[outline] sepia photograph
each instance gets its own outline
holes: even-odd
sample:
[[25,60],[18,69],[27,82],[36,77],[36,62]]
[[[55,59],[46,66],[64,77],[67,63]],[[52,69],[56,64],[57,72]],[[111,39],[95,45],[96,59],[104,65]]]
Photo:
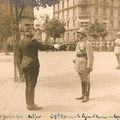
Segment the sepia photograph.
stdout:
[[0,0],[0,120],[120,120],[120,0]]

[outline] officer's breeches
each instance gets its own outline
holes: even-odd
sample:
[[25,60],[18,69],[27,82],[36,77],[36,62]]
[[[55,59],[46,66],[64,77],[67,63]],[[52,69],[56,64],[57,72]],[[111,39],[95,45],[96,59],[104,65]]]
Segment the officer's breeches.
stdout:
[[26,81],[26,86],[29,87],[35,87],[37,82],[37,78],[39,73],[39,68],[37,67],[30,70],[26,71],[23,71],[25,75]]
[[90,82],[90,73],[89,73],[85,71],[86,72],[78,73],[81,80],[81,82],[88,82],[86,83]]

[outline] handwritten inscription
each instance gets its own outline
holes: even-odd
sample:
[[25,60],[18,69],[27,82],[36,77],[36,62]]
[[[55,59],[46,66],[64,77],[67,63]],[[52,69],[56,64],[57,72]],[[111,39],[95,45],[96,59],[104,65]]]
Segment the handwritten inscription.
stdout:
[[12,115],[0,114],[0,120],[10,120],[8,119],[13,120],[43,120],[43,118],[45,118],[49,120],[98,120],[96,119],[101,120],[120,120],[120,115],[116,114],[110,115],[101,115],[94,113],[96,114],[94,114],[78,113],[70,115],[69,114],[57,113],[52,113],[48,116],[46,117],[45,115],[41,115],[38,113],[39,114],[35,114],[19,115]]

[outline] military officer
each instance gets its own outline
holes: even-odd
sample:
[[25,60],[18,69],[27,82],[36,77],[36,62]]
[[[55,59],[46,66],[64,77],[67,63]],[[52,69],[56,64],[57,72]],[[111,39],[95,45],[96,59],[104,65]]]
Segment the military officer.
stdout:
[[93,69],[93,58],[94,60],[93,51],[92,44],[88,41],[87,36],[87,31],[83,28],[79,29],[77,32],[77,36],[78,42],[76,48],[76,56],[74,61],[75,63],[75,68],[81,80],[82,92],[82,96],[79,98],[75,98],[78,100],[82,100],[82,103],[87,102],[89,100],[90,84],[90,73]]
[[116,68],[117,69],[119,69],[120,71],[120,32],[118,32],[117,35],[117,39],[115,41],[115,45],[114,52],[116,56],[117,60],[117,64],[118,64]]
[[37,41],[33,36],[33,32],[32,32],[28,30],[24,32],[26,33],[25,34],[24,38],[19,41],[19,57],[21,60],[21,65],[20,65],[25,77],[26,83],[26,88],[25,93],[27,109],[30,110],[38,110],[43,108],[41,107],[39,107],[35,104],[34,99],[35,86],[36,86],[38,74],[39,74],[39,65],[40,67],[39,63],[38,54],[38,50],[47,50],[54,49],[54,47],[50,45],[47,45]]

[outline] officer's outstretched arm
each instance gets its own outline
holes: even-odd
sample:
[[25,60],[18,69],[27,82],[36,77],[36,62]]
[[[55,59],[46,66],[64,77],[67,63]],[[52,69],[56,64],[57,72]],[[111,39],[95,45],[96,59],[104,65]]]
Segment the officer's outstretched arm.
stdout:
[[37,46],[39,50],[43,51],[48,50],[53,50],[54,48],[54,46],[50,45],[40,42],[35,39],[31,42],[33,42],[35,46]]

